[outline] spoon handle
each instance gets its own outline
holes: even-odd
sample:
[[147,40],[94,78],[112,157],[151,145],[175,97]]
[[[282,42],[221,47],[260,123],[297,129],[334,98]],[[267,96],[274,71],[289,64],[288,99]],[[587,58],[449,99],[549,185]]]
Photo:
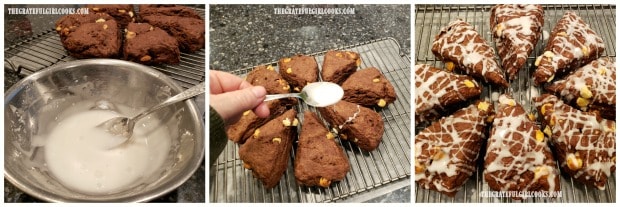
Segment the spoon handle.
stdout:
[[148,110],[141,113],[133,118],[131,119],[137,120],[159,109],[170,105],[190,98],[205,93],[206,89],[205,86],[205,82],[203,82],[190,88],[176,95],[169,98],[163,102],[157,105],[152,107]]
[[297,98],[301,98],[300,93],[290,93],[286,94],[280,94],[266,95],[264,102],[273,100],[278,99],[294,97]]

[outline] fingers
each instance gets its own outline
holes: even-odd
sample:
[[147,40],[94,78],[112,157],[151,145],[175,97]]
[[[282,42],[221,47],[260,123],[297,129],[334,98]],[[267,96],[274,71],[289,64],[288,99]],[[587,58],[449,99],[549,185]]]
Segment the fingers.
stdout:
[[229,73],[213,70],[209,70],[210,86],[210,94],[219,94],[231,91],[252,87],[252,85],[246,81],[235,75]]
[[265,88],[261,86],[255,86],[239,90],[227,92],[219,94],[212,94],[210,97],[210,104],[228,123],[232,123],[231,121],[238,119],[243,112],[252,109],[257,108],[255,111],[259,117],[265,117],[268,115],[269,111],[265,104],[263,104],[266,94]]

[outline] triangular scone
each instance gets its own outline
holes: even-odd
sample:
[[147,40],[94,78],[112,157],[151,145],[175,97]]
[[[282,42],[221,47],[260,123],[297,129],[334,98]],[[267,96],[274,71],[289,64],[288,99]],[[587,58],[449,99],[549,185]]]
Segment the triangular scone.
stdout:
[[322,80],[335,83],[340,84],[346,80],[352,73],[354,73],[361,64],[361,60],[359,54],[355,52],[347,51],[335,51],[331,50],[325,54],[323,64],[321,70],[321,74]]
[[423,64],[415,65],[415,113],[416,123],[431,120],[440,117],[440,114],[444,114],[449,111],[457,105],[464,102],[469,99],[477,97],[481,94],[482,87],[471,77],[464,75],[459,75],[447,72],[429,65]]
[[591,29],[589,25],[584,22],[575,12],[568,11],[564,15],[558,22],[551,32],[549,40],[542,54],[536,59],[535,64],[537,68],[534,74],[534,79],[536,84],[541,84],[546,82],[550,82],[557,76],[562,75],[571,71],[598,58],[605,50],[603,41],[597,33]]
[[584,111],[598,111],[601,116],[607,119],[615,120],[616,104],[616,87],[615,60],[608,58],[600,58],[580,68],[571,74],[562,79],[555,82],[546,88],[548,90],[562,96],[568,102]]
[[254,86],[262,86],[266,88],[267,94],[277,94],[290,93],[290,85],[279,73],[275,71],[274,67],[270,65],[262,65],[260,66],[256,66],[253,70],[249,72],[245,79],[248,82]]
[[329,123],[335,133],[339,134],[341,139],[348,140],[356,145],[363,150],[367,151],[371,151],[377,148],[382,139],[384,128],[384,124],[381,115],[371,109],[352,103],[345,101],[339,101],[338,103],[326,107],[318,108],[318,109],[321,114]]
[[[522,106],[517,104],[515,100],[504,94],[499,97],[499,106],[494,119],[490,136],[487,143],[487,149],[484,161],[484,178],[490,188],[496,191],[536,192],[554,192],[560,190],[559,178],[559,174],[556,167],[556,163],[543,133],[539,128],[534,121],[530,120]],[[523,199],[522,197],[516,196],[512,199]]]
[[578,181],[587,185],[593,186],[603,190],[607,182],[609,176],[615,173],[615,146],[615,122],[610,120],[602,119],[597,113],[589,112],[583,112],[565,104],[555,96],[548,94],[544,94],[533,99],[540,114],[543,118],[544,133],[550,136],[554,147],[555,154],[562,170]]
[[303,87],[310,83],[318,81],[318,73],[319,71],[317,63],[314,57],[310,56],[302,55],[296,55],[294,56],[280,59],[278,63],[279,67],[279,72],[282,77],[290,83],[292,88],[294,92],[300,92]]
[[379,69],[372,67],[363,70],[359,70],[352,74],[342,85],[344,92],[343,100],[369,107],[378,106],[383,107],[395,101],[396,95],[394,88],[390,82],[385,78]]
[[493,36],[496,43],[502,67],[507,73],[510,79],[514,80],[518,72],[525,64],[529,56],[540,38],[542,31],[544,11],[541,5],[529,5],[507,4],[495,5],[491,10],[490,24]]
[[295,161],[294,165],[295,177],[298,183],[307,186],[318,186],[326,188],[333,182],[343,180],[350,168],[349,162],[343,150],[337,143],[333,134],[329,132],[322,122],[318,119],[316,114],[310,111],[305,111],[304,116],[303,123],[299,139],[295,156]]
[[432,51],[436,57],[445,62],[448,70],[455,68],[462,70],[470,75],[484,80],[495,85],[508,88],[508,84],[504,76],[504,72],[500,67],[495,57],[495,51],[470,24],[458,18],[457,20],[450,22],[448,26],[442,28],[440,32],[436,37],[432,45]]
[[240,159],[243,160],[245,169],[250,169],[255,177],[262,181],[265,188],[272,188],[277,185],[286,169],[290,158],[290,153],[294,139],[294,134],[297,128],[292,124],[296,118],[296,113],[295,109],[291,109],[280,116],[268,122],[264,125],[254,131],[252,137],[247,140],[245,144],[241,145],[239,152]]
[[267,105],[270,110],[270,116],[266,118],[261,118],[256,115],[252,110],[245,111],[237,122],[229,126],[226,130],[227,135],[228,139],[236,143],[242,144],[251,136],[255,129],[263,125],[263,124],[286,111],[287,104],[279,99],[266,102]]
[[476,163],[484,138],[487,119],[492,113],[492,107],[489,102],[483,101],[478,102],[460,110],[449,116],[445,117],[434,123],[415,136],[415,179],[417,184],[423,188],[437,191],[452,197],[456,194],[458,190],[476,170]]

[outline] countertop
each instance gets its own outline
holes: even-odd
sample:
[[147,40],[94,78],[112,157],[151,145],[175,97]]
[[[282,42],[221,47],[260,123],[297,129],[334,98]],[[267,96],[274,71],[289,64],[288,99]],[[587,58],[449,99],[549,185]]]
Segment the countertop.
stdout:
[[[230,71],[276,61],[280,58],[300,53],[305,54],[323,51],[334,48],[351,45],[385,37],[394,37],[400,45],[402,53],[410,55],[410,5],[304,5],[305,8],[339,8],[343,9],[354,8],[355,14],[341,14],[337,15],[317,14],[274,14],[276,8],[298,8],[302,6],[280,5],[210,5],[209,43],[210,49],[210,69]],[[410,185],[408,185],[362,202],[410,202]]]
[[[53,15],[49,14],[41,15],[9,15],[6,8],[24,7],[23,5],[19,6],[13,5],[5,5],[4,34],[5,49],[10,46],[33,37],[54,27],[55,22],[61,15]],[[205,202],[205,167],[204,162],[199,168],[183,185],[167,194],[151,201],[152,202]],[[30,196],[17,188],[5,179],[4,202],[44,202]],[[15,71],[5,69],[4,74],[4,92],[23,77],[15,73]],[[50,7],[63,8],[78,8],[78,5],[54,5]],[[30,5],[27,7],[47,7],[44,5]]]

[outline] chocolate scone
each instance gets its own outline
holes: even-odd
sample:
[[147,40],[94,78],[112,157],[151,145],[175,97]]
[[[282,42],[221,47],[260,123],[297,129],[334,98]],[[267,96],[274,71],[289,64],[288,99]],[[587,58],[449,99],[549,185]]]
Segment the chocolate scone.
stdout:
[[121,28],[126,28],[128,24],[136,21],[136,16],[133,7],[133,5],[129,4],[96,4],[94,5],[86,5],[90,12],[91,13],[105,13],[113,17],[117,22]]
[[324,61],[322,66],[321,73],[322,80],[335,83],[340,84],[344,81],[353,73],[354,73],[361,64],[361,60],[359,54],[355,52],[347,51],[335,51],[331,50],[326,53],[324,57]]
[[564,100],[575,106],[583,111],[597,111],[603,118],[615,120],[616,104],[616,90],[615,86],[616,82],[615,65],[615,60],[608,58],[599,58],[580,68],[564,78],[553,83],[546,88],[548,90],[562,96]]
[[543,119],[544,133],[551,137],[555,153],[563,171],[580,182],[597,188],[603,190],[607,182],[609,176],[615,173],[615,138],[615,122],[601,118],[597,113],[591,112],[583,112],[565,104],[554,95],[544,94],[534,99],[535,105]]
[[304,119],[295,156],[294,168],[296,181],[300,184],[307,186],[318,186],[326,188],[330,186],[331,183],[343,180],[350,168],[349,162],[342,148],[335,141],[334,136],[323,124],[318,118],[316,114],[307,110],[304,114]]
[[150,5],[139,5],[139,12],[140,16],[159,15],[171,16],[188,17],[198,19],[202,19],[202,17],[196,13],[194,9],[185,6],[177,5],[154,4]]
[[164,63],[171,64],[176,64],[180,62],[180,53],[177,40],[159,28],[150,25],[146,23],[130,23],[127,27],[125,34],[125,42],[123,48],[124,59],[144,64],[160,64]]
[[205,32],[204,27],[204,21],[201,15],[199,15],[191,8],[183,6],[173,5],[159,5],[155,4],[153,5],[140,5],[140,15],[142,21],[150,23],[163,29],[176,38],[180,45],[180,50],[188,52],[193,52],[198,50],[204,48],[204,36]]
[[279,181],[286,169],[290,158],[290,152],[292,148],[294,136],[297,128],[289,123],[294,120],[297,113],[295,109],[291,109],[280,116],[268,122],[264,125],[254,131],[253,136],[246,141],[239,149],[239,157],[244,163],[244,167],[251,170],[254,176],[260,180],[267,189],[275,187]]
[[280,59],[278,63],[279,67],[279,71],[282,77],[290,83],[292,87],[294,92],[299,92],[309,83],[318,81],[318,73],[319,69],[316,61],[313,56],[299,55],[294,56]]
[[266,88],[267,94],[281,94],[290,92],[290,86],[288,82],[282,78],[282,76],[276,72],[273,66],[269,65],[262,65],[260,66],[256,66],[253,70],[249,72],[245,79],[246,81],[255,86],[262,86]]
[[384,107],[396,100],[396,94],[393,86],[384,76],[379,69],[373,67],[362,70],[359,70],[352,74],[342,85],[344,92],[343,100],[369,107],[377,106]]
[[416,123],[429,121],[442,116],[440,115],[455,110],[454,108],[467,100],[480,96],[482,88],[473,78],[465,75],[459,75],[442,70],[426,64],[419,64],[415,66],[415,102],[416,106],[415,111],[415,119]]
[[495,5],[491,10],[490,24],[493,36],[497,46],[499,56],[501,59],[502,68],[507,72],[510,79],[514,80],[519,70],[525,65],[526,61],[540,38],[542,33],[544,11],[541,5],[527,5],[507,4]]
[[605,50],[603,42],[599,35],[574,12],[568,11],[564,15],[558,22],[551,32],[549,40],[542,54],[536,59],[535,64],[536,68],[534,75],[535,84],[541,84],[547,82],[551,82],[555,77],[559,77],[573,70],[598,58]]
[[[540,192],[554,192],[560,190],[559,178],[559,174],[556,168],[556,163],[544,135],[535,122],[529,119],[523,107],[508,95],[504,94],[499,97],[499,106],[492,127],[490,136],[488,140],[486,155],[484,161],[484,178],[487,182],[490,188],[497,191]],[[514,199],[524,199],[515,195]]]
[[75,14],[67,15],[63,16],[56,21],[55,26],[56,26],[55,31],[59,34],[61,38],[61,42],[65,43],[64,42],[68,35],[73,32],[79,27],[83,24],[92,23],[101,23],[110,20],[114,20],[113,16],[103,13],[97,13],[95,14],[91,13],[89,14]]
[[497,86],[508,87],[508,83],[505,79],[504,74],[496,60],[494,50],[470,24],[458,18],[457,20],[450,22],[448,26],[442,28],[432,44],[432,51],[435,56],[446,63],[446,69],[451,71],[455,68],[461,70],[470,75],[484,80]]
[[453,114],[434,123],[415,136],[415,180],[418,185],[423,188],[437,191],[445,194],[453,198],[459,189],[476,170],[476,163],[481,147],[486,129],[487,118],[493,114],[492,106],[486,101],[480,101],[467,107],[457,111]]
[[384,130],[384,124],[381,115],[371,109],[352,103],[345,101],[339,101],[338,103],[325,107],[317,108],[321,114],[330,124],[334,133],[339,134],[341,139],[351,141],[363,150],[370,151],[376,149],[381,142]]
[[111,19],[107,20],[100,18],[90,23],[82,23],[78,26],[73,28],[69,25],[67,32],[61,35],[61,42],[70,55],[76,58],[114,58],[119,56],[121,46],[120,31],[115,20]]
[[[227,135],[228,139],[236,143],[243,144],[248,138],[252,136],[253,132],[268,121],[281,114],[286,111],[288,104],[279,99],[266,102],[267,105],[270,110],[270,115],[266,118],[261,118],[256,115],[252,110],[244,111],[240,119],[235,123],[230,125],[226,130]],[[296,119],[291,122],[296,127],[298,123],[298,120]]]

